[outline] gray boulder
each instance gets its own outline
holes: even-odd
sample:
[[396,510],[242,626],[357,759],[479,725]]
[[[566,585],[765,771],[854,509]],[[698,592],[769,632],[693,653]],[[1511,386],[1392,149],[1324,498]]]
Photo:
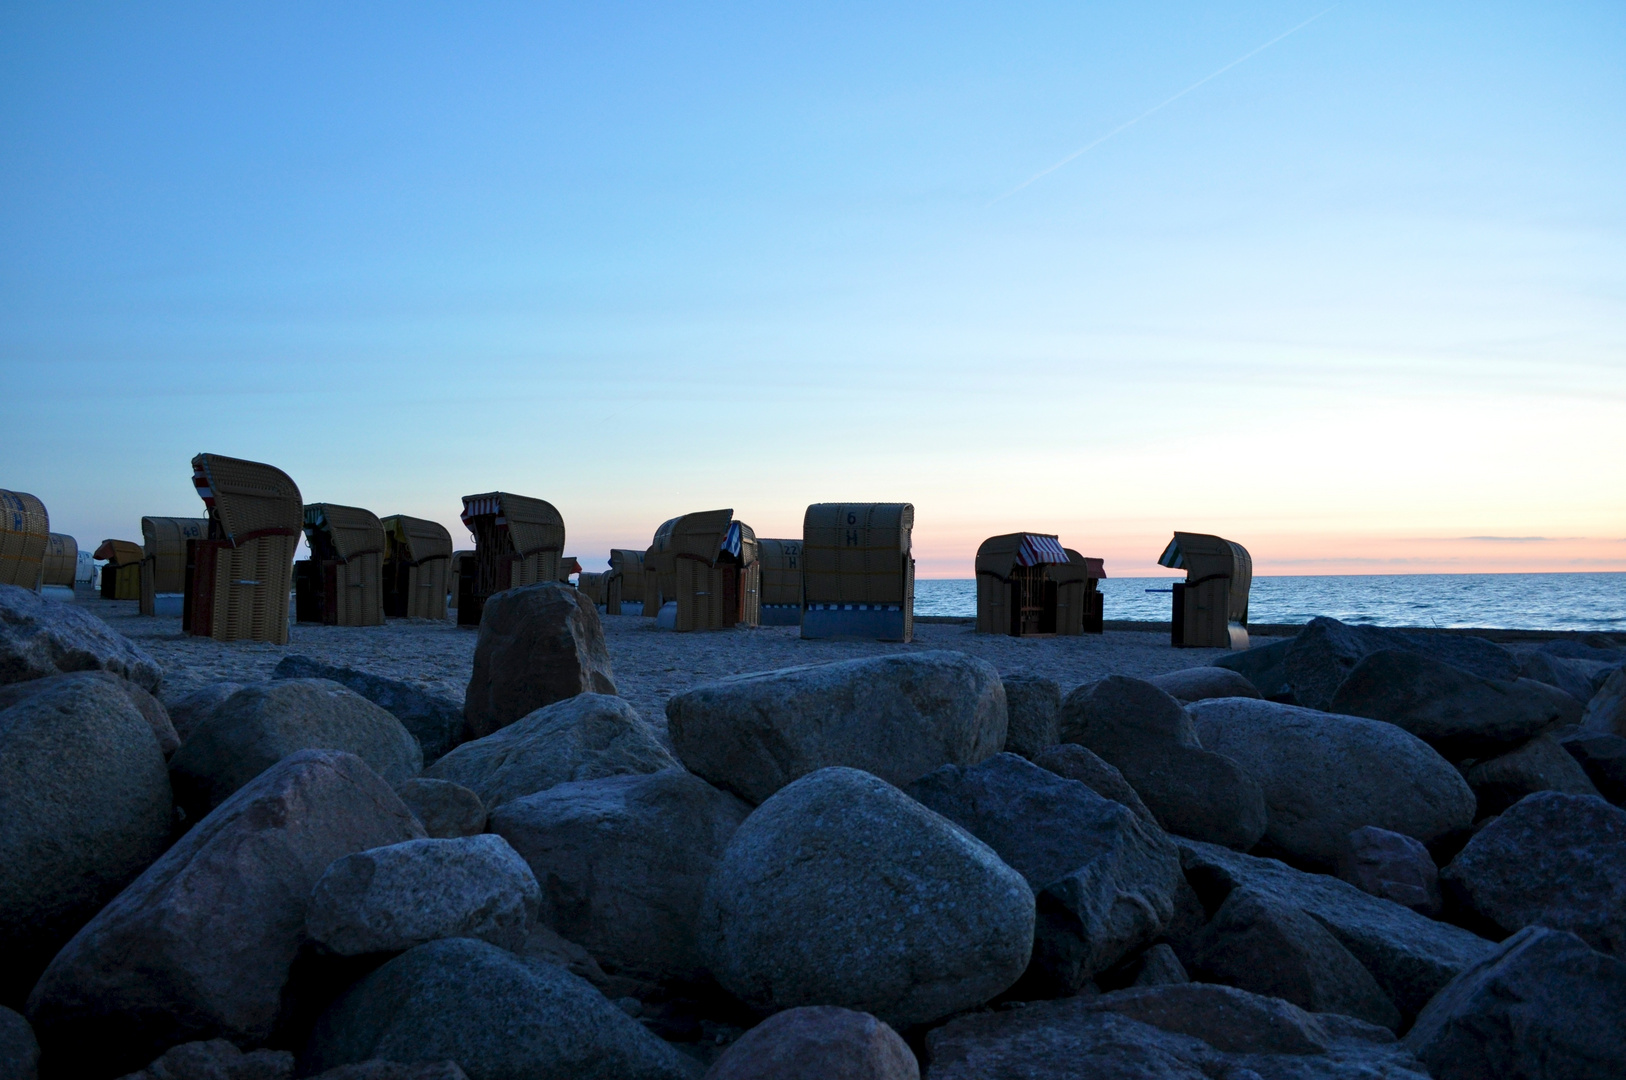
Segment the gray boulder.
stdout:
[[249,1045],[262,1043],[273,1033],[285,1006],[290,971],[305,936],[306,911],[313,885],[333,860],[350,853],[422,836],[420,826],[387,785],[355,755],[307,749],[289,756],[249,783],[198,824],[103,909],[55,956],[29,997],[28,1013],[47,1055],[66,1072],[116,1074],[142,1066],[168,1046],[220,1036]]
[[115,895],[163,853],[172,832],[171,792],[163,756],[148,724],[118,683],[125,681],[96,671],[36,680],[39,688],[0,712],[0,954],[0,1001],[19,1006],[53,955]]
[[1208,665],[1177,670],[1152,677],[1149,682],[1184,704],[1212,698],[1231,697],[1260,698],[1260,692],[1248,678],[1239,672],[1223,667]]
[[1285,658],[1295,639],[1287,638],[1254,645],[1247,649],[1230,652],[1214,660],[1211,665],[1236,672],[1244,676],[1262,697],[1268,700],[1277,700],[1293,703],[1293,692],[1285,669]]
[[1003,676],[1008,718],[1005,750],[1029,758],[1044,748],[1058,742],[1058,719],[1062,696],[1059,684],[1054,679],[1028,674]]
[[295,1068],[295,1055],[285,1050],[259,1049],[246,1053],[226,1039],[212,1039],[184,1043],[169,1049],[143,1069],[128,1075],[122,1080],[292,1080]]
[[485,601],[464,709],[467,738],[482,738],[553,703],[584,693],[617,694],[599,615],[592,601],[567,584],[548,582],[499,592]]
[[1148,681],[1114,675],[1077,687],[1063,700],[1058,741],[1078,743],[1089,748],[1109,761],[1154,751],[1171,744],[1199,748],[1202,744],[1182,703]]
[[488,817],[486,809],[478,794],[465,786],[446,780],[418,777],[403,782],[396,787],[397,794],[419,820],[429,837],[447,839],[476,835],[485,831]]
[[57,685],[64,680],[98,679],[125,695],[146,721],[163,754],[167,757],[179,747],[179,739],[165,708],[159,700],[128,679],[103,671],[87,671],[56,675],[0,686],[0,710],[6,709],[28,697]]
[[184,743],[195,729],[221,704],[249,684],[232,681],[220,681],[207,684],[187,694],[166,703],[166,708],[180,742]]
[[0,1006],[0,1075],[15,1080],[37,1080],[39,1055],[39,1047],[32,1030],[25,1018],[11,1009]]
[[892,1028],[868,1014],[829,1006],[810,1006],[785,1010],[768,1018],[731,1045],[704,1076],[708,1080],[920,1080],[919,1064],[909,1046]]
[[1442,907],[1437,868],[1427,848],[1411,837],[1372,826],[1364,826],[1351,832],[1345,850],[1340,854],[1336,876],[1369,894],[1400,904],[1429,917],[1438,916]]
[[1610,671],[1619,666],[1618,662],[1565,658],[1543,649],[1537,649],[1520,656],[1520,677],[1534,680],[1561,690],[1584,705],[1590,700]]
[[1083,783],[1098,795],[1119,802],[1128,807],[1142,820],[1155,825],[1157,820],[1119,770],[1088,749],[1077,744],[1063,743],[1046,747],[1032,757],[1034,763],[1064,778]]
[[401,952],[432,940],[455,937],[477,938],[512,951],[520,951],[540,908],[541,890],[529,867],[501,836],[484,835],[454,839],[416,839],[355,853],[335,860],[315,883],[305,919],[310,938],[335,953],[350,956],[382,952]]
[[1088,980],[1154,940],[1174,914],[1174,891],[1181,877],[1178,854],[1161,830],[1140,820],[1128,808],[1013,754],[1000,754],[974,766],[945,766],[908,785],[906,793],[986,843],[1005,863],[1022,874],[1037,896],[1038,919],[1029,979],[1052,994],[1077,992]]
[[1598,953],[1572,934],[1532,925],[1507,939],[1492,953],[1454,979],[1425,1008],[1403,1041],[1437,1080],[1478,1080],[1490,1077],[1561,1077],[1567,1080],[1618,1080],[1626,1071],[1626,962]]
[[394,958],[352,987],[319,1019],[301,1058],[302,1068],[311,1073],[377,1058],[402,1062],[456,1061],[474,1080],[696,1080],[701,1067],[654,1036],[585,981],[554,965],[528,960],[484,942],[467,938],[433,941]]
[[698,938],[709,966],[721,985],[749,1003],[772,1010],[807,1004],[832,1004],[872,1013],[895,1027],[929,1022],[988,1000],[1012,985],[1028,965],[1034,932],[1034,899],[1028,884],[985,844],[880,779],[854,769],[834,767],[802,777],[762,804],[736,831],[711,878],[703,901]]
[[1328,617],[1314,618],[1288,645],[1281,658],[1282,674],[1296,704],[1321,711],[1328,710],[1340,685],[1364,656],[1383,650],[1397,650],[1423,655],[1480,677],[1510,681],[1518,677],[1518,662],[1508,650],[1486,639],[1460,634],[1407,631],[1363,625],[1347,625]]
[[1497,815],[1530,794],[1539,791],[1554,791],[1575,795],[1599,795],[1598,791],[1579,762],[1573,757],[1551,736],[1539,735],[1513,751],[1476,763],[1466,771],[1465,776],[1477,799],[1477,817]]
[[52,602],[30,590],[11,585],[0,585],[0,685],[40,678],[65,672],[104,671],[124,677],[151,694],[158,694],[163,671],[152,657],[90,613],[72,604]]
[[458,702],[428,692],[409,683],[319,661],[304,655],[290,655],[282,659],[273,670],[273,679],[326,679],[343,685],[395,716],[419,744],[424,764],[431,764],[460,741],[463,724],[462,706]]
[[690,689],[669,699],[666,708],[673,750],[690,771],[757,804],[796,779],[831,765],[861,769],[899,786],[945,764],[974,764],[1000,751],[1007,737],[1007,710],[1003,686],[993,665],[959,652],[925,651],[795,667],[732,677]]
[[394,717],[347,688],[323,679],[289,679],[247,686],[214,708],[169,761],[176,801],[194,821],[287,755],[306,749],[345,751],[361,758],[371,769],[393,786],[421,771],[421,752],[416,742]]
[[1246,888],[1314,916],[1374,977],[1382,990],[1406,1018],[1415,1015],[1444,984],[1493,951],[1493,944],[1465,930],[1428,919],[1400,905],[1374,897],[1334,877],[1295,870],[1275,860],[1251,857],[1218,846],[1177,839],[1186,876],[1209,910],[1217,910],[1233,889]]
[[1024,1008],[967,1014],[926,1035],[930,1080],[1065,1080],[1085,1075],[1120,1080],[1230,1080],[1382,1077],[1386,1080],[1423,1080],[1428,1074],[1384,1029],[1339,1015],[1311,1015],[1287,1002],[1217,985],[1188,983],[1122,990],[1093,999],[1087,996],[1029,1003]]
[[1311,1012],[1340,1013],[1394,1030],[1402,1022],[1398,1010],[1378,986],[1372,975],[1313,917],[1280,898],[1241,887],[1232,891],[1207,925],[1189,942],[1189,968],[1203,981],[1219,983],[1269,997],[1280,998]]
[[1626,805],[1626,738],[1615,735],[1590,732],[1583,730],[1560,739],[1561,746],[1579,763],[1600,794],[1616,806]]
[[1577,796],[1544,791],[1525,798],[1478,831],[1458,855],[1439,873],[1448,901],[1493,933],[1505,935],[1535,924],[1573,933],[1598,950],[1626,958],[1626,812],[1595,796]]
[[1173,985],[1191,981],[1189,975],[1174,949],[1167,943],[1158,943],[1146,949],[1121,971],[1131,986],[1150,986]]
[[1477,676],[1430,657],[1392,648],[1365,655],[1354,667],[1332,698],[1330,711],[1392,723],[1421,738],[1451,760],[1496,754],[1521,744],[1549,725],[1579,722],[1582,705],[1556,688],[1529,679],[1501,680]]
[[429,778],[453,781],[475,791],[491,812],[510,800],[545,790],[560,783],[632,773],[650,773],[680,765],[661,743],[654,729],[622,698],[585,692],[541,709],[490,735],[462,745],[445,755],[425,772]]
[[1198,702],[1189,707],[1203,745],[1234,760],[1261,786],[1269,817],[1263,841],[1269,850],[1318,868],[1333,869],[1352,829],[1371,824],[1427,842],[1472,824],[1475,807],[1474,795],[1455,768],[1418,738],[1395,726],[1368,719],[1324,713],[1273,702],[1231,698]]
[[491,829],[512,844],[545,887],[543,920],[564,937],[584,947],[611,972],[656,980],[703,978],[704,966],[695,941],[696,923],[710,873],[751,807],[679,768],[652,773],[623,775],[563,784],[504,804],[493,816]]
[[1591,732],[1626,737],[1626,666],[1613,672],[1587,704],[1580,722],[1582,729]]
[[1061,722],[1062,738],[1086,747],[1119,770],[1159,822],[1169,832],[1245,849],[1253,846],[1265,832],[1268,818],[1261,786],[1234,761],[1203,748],[1185,708],[1171,696],[1146,681],[1112,676],[1075,689],[1064,701]]

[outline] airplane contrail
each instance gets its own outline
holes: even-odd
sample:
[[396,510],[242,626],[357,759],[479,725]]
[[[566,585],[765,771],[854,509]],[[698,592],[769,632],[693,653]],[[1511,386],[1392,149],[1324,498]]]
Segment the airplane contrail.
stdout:
[[1323,10],[1234,60],[1149,109],[1122,124],[1032,176],[1003,194],[990,201],[990,206],[1017,193],[1041,178],[1069,163],[1090,150],[1143,120],[1208,82],[1319,19],[1340,5],[1336,3]]

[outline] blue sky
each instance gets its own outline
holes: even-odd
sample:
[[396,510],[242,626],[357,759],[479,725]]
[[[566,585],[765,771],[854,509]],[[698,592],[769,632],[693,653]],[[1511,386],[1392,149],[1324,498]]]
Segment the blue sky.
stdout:
[[[1626,568],[1626,6],[1615,4],[1354,4],[757,7],[418,5],[0,6],[0,176],[0,486],[35,492],[82,543],[138,535],[141,514],[195,514],[187,461],[200,449],[270,461],[292,474],[307,498],[456,521],[460,495],[497,488],[548,498],[564,513],[572,551],[593,567],[615,546],[642,546],[665,517],[727,505],[764,535],[796,535],[808,501],[912,500],[922,576],[967,576],[978,540],[1018,528],[1052,531],[1122,573],[1145,572],[1173,528],[1221,532],[1248,545],[1262,573]],[[1319,18],[1018,191],[1018,184],[1320,12]]]

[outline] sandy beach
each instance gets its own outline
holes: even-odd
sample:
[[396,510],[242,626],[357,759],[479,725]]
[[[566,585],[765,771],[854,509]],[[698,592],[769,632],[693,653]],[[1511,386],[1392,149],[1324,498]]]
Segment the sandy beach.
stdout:
[[[909,644],[803,641],[797,627],[767,627],[681,634],[657,629],[653,620],[635,616],[601,616],[618,689],[647,719],[664,728],[666,698],[689,687],[728,675],[895,652],[949,649],[988,659],[1004,674],[1033,673],[1056,679],[1064,690],[1111,673],[1143,677],[1211,662],[1222,650],[1172,648],[1165,634],[1123,631],[1077,637],[1027,638],[976,634],[970,624],[917,623],[916,640]],[[251,642],[224,643],[182,634],[179,617],[143,617],[133,601],[108,601],[81,595],[77,602],[146,649],[165,669],[162,698],[172,701],[208,683],[222,680],[249,681],[265,679],[284,656],[298,654],[406,681],[462,702],[478,632],[447,621],[390,620],[386,626],[363,628],[294,624],[287,647]]]

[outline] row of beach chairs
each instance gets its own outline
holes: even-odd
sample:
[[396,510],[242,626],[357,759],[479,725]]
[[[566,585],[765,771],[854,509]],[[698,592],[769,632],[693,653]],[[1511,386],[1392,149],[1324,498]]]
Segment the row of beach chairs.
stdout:
[[[611,614],[641,614],[678,633],[743,625],[800,625],[803,638],[910,641],[914,630],[913,506],[906,503],[820,503],[806,508],[801,539],[761,539],[728,508],[687,514],[662,523],[647,550],[613,549],[607,573],[585,573],[565,551],[565,523],[556,509],[544,500],[497,491],[464,497],[462,520],[475,541],[474,551],[455,551],[448,531],[435,522],[330,503],[305,504],[291,477],[270,465],[202,453],[193,459],[193,483],[207,511],[203,518],[142,518],[143,544],[108,539],[98,549],[104,598],[138,600],[142,614],[160,614],[177,605],[187,633],[225,640],[289,641],[289,591],[297,621],[349,626],[381,625],[386,617],[444,619],[453,606],[460,625],[479,625],[486,598],[509,588],[576,577],[581,592]],[[991,537],[976,554],[977,631],[1015,636],[1074,635],[1103,632],[1102,560],[1084,557],[1051,534],[1024,532]],[[1177,532],[1159,562],[1188,573],[1173,589],[1172,643],[1185,646],[1245,648],[1251,561],[1244,547],[1213,535]],[[79,553],[73,538],[51,533],[44,504],[24,493],[0,492],[0,582],[28,587],[72,583]],[[294,563],[300,535],[309,542],[310,558]]]

